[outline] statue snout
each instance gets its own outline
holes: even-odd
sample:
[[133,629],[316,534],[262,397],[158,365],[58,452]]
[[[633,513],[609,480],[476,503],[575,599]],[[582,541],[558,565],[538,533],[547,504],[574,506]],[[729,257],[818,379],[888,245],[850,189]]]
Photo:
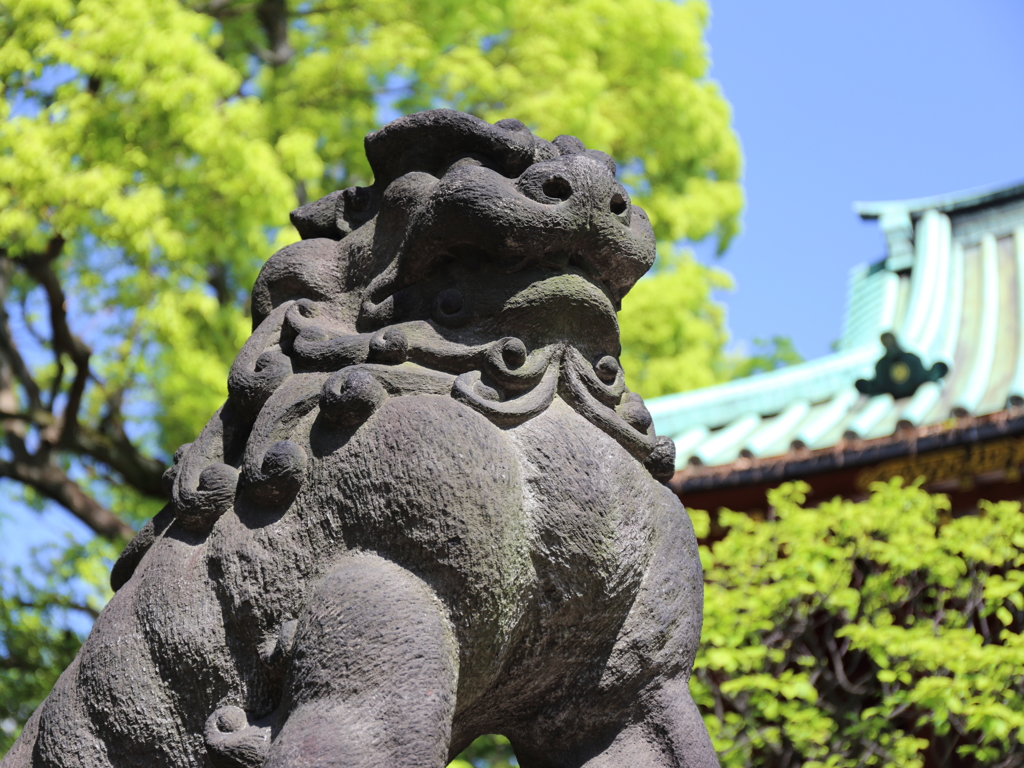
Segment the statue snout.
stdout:
[[613,218],[628,227],[631,221],[631,204],[628,192],[609,171],[606,165],[586,155],[569,155],[533,165],[520,176],[516,183],[517,188],[528,199],[547,205],[564,207],[593,216],[605,216]]

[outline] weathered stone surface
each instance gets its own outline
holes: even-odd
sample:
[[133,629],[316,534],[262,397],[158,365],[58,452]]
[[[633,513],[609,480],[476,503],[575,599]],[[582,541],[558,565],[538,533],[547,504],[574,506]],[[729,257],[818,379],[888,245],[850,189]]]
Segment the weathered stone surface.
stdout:
[[254,332],[230,371],[228,400],[195,441],[181,450],[167,477],[173,500],[129,546],[111,574],[116,593],[75,660],[4,761],[4,767],[195,766],[386,766],[440,768],[480,733],[499,732],[509,736],[524,768],[717,765],[707,734],[686,689],[702,623],[702,575],[689,517],[662,481],[672,472],[672,443],[657,439],[642,400],[623,385],[615,309],[655,257],[651,226],[614,177],[614,163],[570,136],[544,142],[513,119],[492,125],[454,111],[433,111],[402,118],[366,139],[375,184],[333,194],[292,214],[305,239],[270,258],[253,289]]

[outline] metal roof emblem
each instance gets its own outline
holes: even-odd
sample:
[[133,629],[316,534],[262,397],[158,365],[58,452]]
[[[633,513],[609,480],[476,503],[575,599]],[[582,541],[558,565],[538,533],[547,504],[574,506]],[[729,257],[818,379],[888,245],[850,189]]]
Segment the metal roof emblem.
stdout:
[[885,348],[885,352],[875,365],[875,378],[870,380],[860,379],[856,380],[856,388],[862,393],[873,396],[887,393],[898,399],[912,396],[922,384],[931,381],[937,381],[946,375],[949,369],[945,362],[937,362],[929,370],[925,368],[919,356],[903,349],[891,332],[881,334],[881,340]]

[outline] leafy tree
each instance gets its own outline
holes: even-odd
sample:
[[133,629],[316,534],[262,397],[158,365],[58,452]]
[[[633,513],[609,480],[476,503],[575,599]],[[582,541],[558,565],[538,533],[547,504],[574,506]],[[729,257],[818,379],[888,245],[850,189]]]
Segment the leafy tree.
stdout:
[[622,352],[621,361],[630,388],[648,398],[712,385],[729,379],[730,362],[723,349],[728,338],[724,308],[713,301],[712,290],[732,288],[732,280],[725,271],[703,265],[689,253],[665,249],[652,274],[640,280],[624,299],[620,315]]
[[[837,768],[871,765],[896,768],[1024,766],[1024,522],[1019,503],[985,503],[977,514],[951,520],[948,500],[896,481],[875,485],[871,498],[861,503],[836,500],[814,509],[805,508],[807,484],[789,484],[768,494],[773,513],[765,522],[722,509],[716,514],[725,536],[700,548],[705,574],[705,625],[691,688],[725,766]],[[708,537],[711,519],[707,512],[690,511],[699,537]]]
[[448,768],[513,768],[518,765],[508,739],[499,735],[487,735],[479,738],[453,762],[449,764]]
[[[93,575],[166,500],[160,479],[174,448],[192,438],[224,398],[228,364],[248,333],[247,295],[263,259],[296,237],[286,212],[335,189],[370,181],[361,140],[390,114],[454,105],[489,120],[517,116],[542,135],[569,133],[610,152],[622,163],[622,180],[650,214],[658,237],[666,242],[715,236],[722,250],[738,228],[740,154],[726,103],[706,74],[706,5],[698,0],[503,0],[498,2],[291,0],[8,0],[0,6],[0,475],[6,495],[33,506],[58,505],[90,528],[98,540],[46,555],[33,575],[4,572],[0,634],[0,750],[6,749],[28,711],[47,691],[95,606],[69,595],[103,597]],[[711,273],[692,269],[690,279],[708,282]],[[81,572],[64,567],[82,554]]]
[[6,589],[0,596],[0,646],[4,651],[0,667],[0,751],[6,751],[12,744],[18,725],[29,717],[42,696],[47,694],[64,668],[72,661],[81,643],[80,633],[97,615],[111,594],[107,564],[115,552],[115,545],[100,536],[83,545],[70,541],[64,547],[54,543],[34,553],[27,575],[18,567],[4,574],[14,589]]
[[786,366],[803,362],[803,358],[797,351],[790,338],[778,335],[774,335],[769,341],[758,337],[753,340],[754,353],[748,356],[742,356],[733,359],[729,378],[741,378],[759,373],[772,371]]
[[803,361],[790,339],[782,336],[753,340],[754,355],[725,352],[728,337],[724,307],[714,301],[713,291],[733,288],[732,278],[725,271],[702,264],[689,252],[665,247],[652,272],[638,283],[625,298],[619,315],[623,350],[621,358],[629,387],[647,399],[707,386],[772,370]]

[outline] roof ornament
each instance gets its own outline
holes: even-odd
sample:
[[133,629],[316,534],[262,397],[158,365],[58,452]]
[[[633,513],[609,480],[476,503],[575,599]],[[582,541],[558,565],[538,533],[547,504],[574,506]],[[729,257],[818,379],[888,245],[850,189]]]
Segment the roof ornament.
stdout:
[[946,375],[949,369],[945,362],[937,362],[929,370],[925,368],[919,356],[901,348],[895,336],[889,332],[881,334],[881,341],[886,350],[875,366],[875,378],[870,380],[860,379],[856,380],[856,387],[861,393],[873,396],[888,393],[897,399],[912,396],[922,384],[931,381],[937,381]]

